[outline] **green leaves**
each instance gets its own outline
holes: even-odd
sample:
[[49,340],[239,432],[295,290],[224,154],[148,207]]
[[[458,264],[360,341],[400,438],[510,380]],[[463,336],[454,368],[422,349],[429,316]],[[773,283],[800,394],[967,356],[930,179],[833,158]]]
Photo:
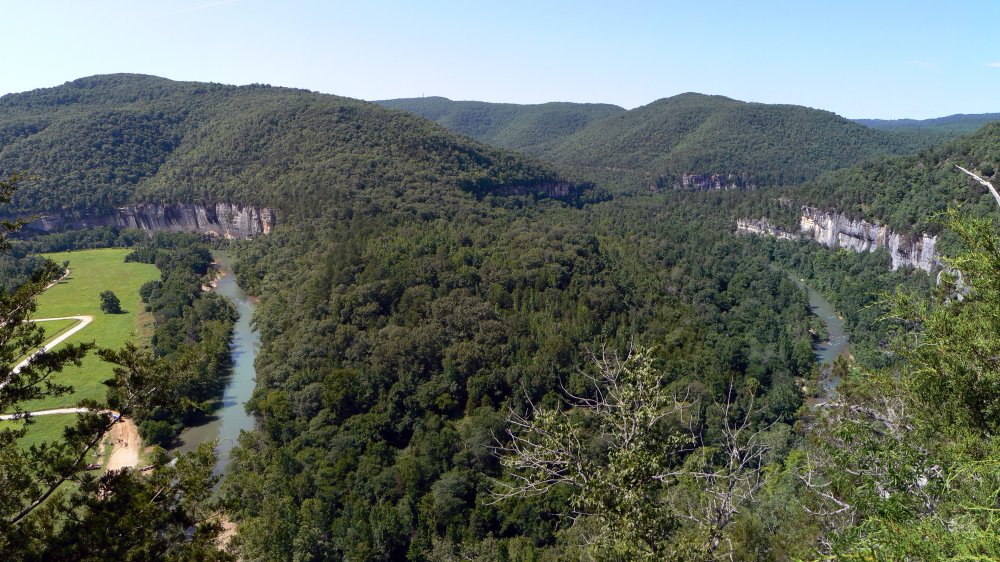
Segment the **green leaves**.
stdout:
[[592,385],[589,396],[567,395],[565,406],[557,408],[533,408],[529,419],[511,410],[508,418],[509,428],[501,446],[501,462],[507,470],[507,478],[495,483],[495,496],[501,500],[552,493],[562,487],[570,488],[572,514],[588,519],[586,526],[597,533],[587,539],[593,552],[629,558],[657,558],[671,543],[671,536],[679,526],[677,510],[666,503],[668,489],[677,479],[684,452],[692,448],[694,437],[684,433],[676,423],[685,407],[664,384],[662,372],[654,367],[652,349],[638,348],[623,359],[606,350],[592,356],[585,373]]
[[947,224],[964,242],[965,250],[950,261],[950,266],[961,272],[962,283],[943,284],[931,301],[901,291],[888,297],[889,317],[903,329],[894,349],[904,360],[893,372],[855,373],[841,384],[842,399],[828,405],[812,436],[817,444],[814,470],[805,471],[821,512],[832,529],[833,553],[844,559],[861,560],[873,556],[888,559],[984,559],[1000,556],[996,510],[1000,489],[1000,442],[996,437],[1000,422],[997,396],[1000,391],[1000,347],[995,336],[1000,330],[1000,253],[1000,241],[993,221],[973,219],[951,212]]

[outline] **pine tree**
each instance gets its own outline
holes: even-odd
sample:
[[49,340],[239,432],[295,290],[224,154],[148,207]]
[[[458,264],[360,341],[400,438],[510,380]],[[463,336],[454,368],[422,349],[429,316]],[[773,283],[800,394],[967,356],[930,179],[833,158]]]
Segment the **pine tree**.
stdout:
[[[17,415],[17,419],[0,427],[0,560],[137,559],[231,559],[214,544],[221,525],[207,507],[213,481],[211,473],[215,463],[213,444],[206,444],[169,467],[165,453],[154,460],[152,473],[146,476],[132,469],[110,471],[99,477],[86,471],[89,455],[119,418],[174,400],[169,391],[169,368],[148,352],[129,344],[122,350],[98,350],[103,359],[116,365],[114,377],[108,381],[110,399],[105,402],[83,401],[77,423],[66,430],[62,439],[25,449],[18,441],[30,431],[32,419],[25,411],[25,402],[70,393],[71,387],[54,383],[52,378],[70,364],[78,364],[94,346],[90,344],[66,344],[42,353],[36,352],[45,342],[44,332],[31,318],[39,294],[63,271],[51,260],[34,273],[30,281],[9,292],[0,290],[0,395],[0,412]],[[21,178],[16,175],[0,182],[0,204],[8,203]],[[0,248],[10,248],[6,237],[23,225],[24,221],[0,222]]]

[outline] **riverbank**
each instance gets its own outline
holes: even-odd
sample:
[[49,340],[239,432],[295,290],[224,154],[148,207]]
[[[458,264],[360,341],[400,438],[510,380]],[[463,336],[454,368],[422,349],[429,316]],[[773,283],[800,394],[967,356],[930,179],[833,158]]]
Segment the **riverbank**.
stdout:
[[254,420],[245,410],[244,405],[252,396],[256,381],[254,363],[259,347],[259,336],[252,326],[251,322],[256,306],[256,300],[243,292],[239,287],[232,272],[230,257],[224,252],[214,252],[213,257],[220,273],[216,278],[212,290],[232,301],[238,311],[238,318],[233,327],[233,334],[230,344],[232,364],[230,373],[226,377],[225,386],[218,409],[214,411],[205,423],[187,428],[180,433],[178,451],[183,452],[192,450],[202,443],[218,439],[217,453],[220,458],[214,473],[222,474],[228,464],[229,451],[235,446],[241,431],[251,431],[254,426]]
[[802,388],[807,395],[807,402],[811,407],[822,404],[835,394],[839,378],[833,375],[832,365],[840,357],[850,358],[850,340],[844,329],[844,319],[836,310],[830,301],[817,291],[805,283],[804,279],[788,275],[797,285],[807,291],[810,310],[823,324],[827,336],[814,344],[814,352],[821,367],[818,380],[809,382]]

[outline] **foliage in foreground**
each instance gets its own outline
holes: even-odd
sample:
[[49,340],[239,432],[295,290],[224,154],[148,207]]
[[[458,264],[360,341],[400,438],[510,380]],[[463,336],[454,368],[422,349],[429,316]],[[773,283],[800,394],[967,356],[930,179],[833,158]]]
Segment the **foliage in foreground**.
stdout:
[[[96,476],[86,471],[89,456],[120,417],[139,416],[171,399],[161,391],[169,385],[170,367],[129,343],[121,350],[99,349],[101,357],[117,366],[108,382],[108,398],[105,402],[87,401],[79,405],[89,411],[80,415],[76,424],[66,429],[63,439],[24,449],[18,441],[30,430],[30,420],[0,428],[0,557],[6,560],[114,559],[133,560],[160,559],[229,559],[214,544],[220,526],[212,519],[208,502],[212,482],[211,473],[215,460],[211,444],[178,459],[176,467],[167,467],[165,455],[154,460],[152,475],[142,475],[128,468]],[[26,401],[71,392],[72,388],[52,383],[51,377],[73,362],[77,364],[93,345],[64,345],[41,354],[33,352],[45,341],[44,331],[31,320],[36,298],[62,270],[50,260],[34,272],[29,280],[11,291],[0,290],[0,374],[0,412],[19,412]],[[17,183],[17,178],[0,182],[0,203],[8,201]],[[19,228],[17,224],[3,223],[0,244],[6,246],[6,234]],[[30,358],[19,366],[21,356]]]
[[829,405],[815,422],[815,446],[803,477],[810,490],[811,510],[823,517],[830,552],[842,559],[984,560],[1000,557],[997,514],[1000,488],[1000,338],[995,337],[1000,329],[1000,238],[994,221],[963,217],[952,213],[947,224],[964,242],[967,249],[949,262],[961,277],[941,286],[931,301],[901,291],[890,298],[891,316],[906,331],[896,350],[906,361],[893,371],[857,374],[842,385],[843,398]]
[[[501,458],[509,478],[497,481],[495,494],[499,500],[551,494],[565,487],[575,519],[571,532],[581,538],[587,553],[601,560],[705,560],[733,558],[735,538],[730,528],[748,509],[769,478],[768,460],[789,429],[784,424],[760,424],[760,409],[754,407],[756,384],[739,389],[730,387],[723,403],[706,404],[690,388],[668,387],[650,349],[636,349],[624,357],[606,351],[591,358],[590,393],[586,396],[569,395],[563,408],[533,408],[529,418],[511,410]],[[715,428],[706,428],[706,417],[716,418]],[[706,431],[718,430],[718,436],[706,437]]]

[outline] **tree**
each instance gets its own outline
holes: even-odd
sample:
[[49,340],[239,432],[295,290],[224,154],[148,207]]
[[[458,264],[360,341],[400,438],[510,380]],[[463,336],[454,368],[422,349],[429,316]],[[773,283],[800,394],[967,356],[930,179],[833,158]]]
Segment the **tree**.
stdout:
[[[44,331],[31,320],[36,298],[62,271],[50,260],[36,271],[29,281],[10,291],[0,290],[0,395],[0,411],[17,413],[20,422],[0,427],[0,560],[97,559],[230,559],[213,544],[220,526],[207,510],[212,481],[214,454],[210,445],[177,459],[176,466],[170,467],[164,454],[153,465],[152,475],[141,475],[130,469],[110,471],[99,477],[86,471],[89,455],[108,430],[121,418],[157,408],[175,398],[167,391],[170,367],[130,343],[121,351],[101,349],[99,355],[116,365],[113,377],[106,382],[110,392],[107,402],[86,401],[79,404],[85,411],[60,439],[26,449],[18,441],[29,431],[33,418],[24,412],[26,401],[61,395],[71,391],[71,387],[54,383],[52,377],[70,364],[78,364],[93,347],[89,344],[69,344],[41,353],[31,353],[45,343]],[[16,176],[0,181],[0,204],[7,203],[21,178]],[[6,237],[24,222],[0,222],[0,246],[7,247]],[[73,490],[64,486],[68,481],[77,484]]]
[[123,313],[119,299],[111,290],[105,290],[100,293],[101,304],[100,307],[101,311],[108,314],[119,314]]
[[809,509],[826,523],[825,546],[837,559],[997,559],[1000,555],[996,514],[1000,485],[1000,338],[1000,242],[995,221],[963,217],[952,211],[946,225],[963,240],[966,249],[948,262],[953,271],[961,271],[961,282],[955,277],[939,286],[931,300],[901,291],[885,297],[891,311],[887,317],[903,330],[894,350],[905,362],[896,370],[854,373],[840,384],[839,398],[824,406],[811,428],[814,446],[809,449],[810,460],[800,476],[812,493],[807,499]]
[[[584,373],[593,387],[593,396],[583,397],[567,392],[566,409],[531,407],[531,417],[510,410],[506,442],[498,448],[509,479],[495,483],[497,500],[569,491],[575,525],[594,555],[615,559],[710,559],[727,557],[733,548],[724,531],[753,499],[753,494],[765,484],[764,457],[769,448],[762,437],[769,428],[751,422],[761,412],[754,408],[752,386],[742,405],[731,386],[726,404],[719,404],[722,436],[712,445],[704,443],[701,400],[690,400],[691,390],[679,397],[665,386],[662,373],[654,367],[652,349],[633,349],[623,359],[614,353],[591,354],[592,371]],[[681,542],[675,539],[683,531]]]

